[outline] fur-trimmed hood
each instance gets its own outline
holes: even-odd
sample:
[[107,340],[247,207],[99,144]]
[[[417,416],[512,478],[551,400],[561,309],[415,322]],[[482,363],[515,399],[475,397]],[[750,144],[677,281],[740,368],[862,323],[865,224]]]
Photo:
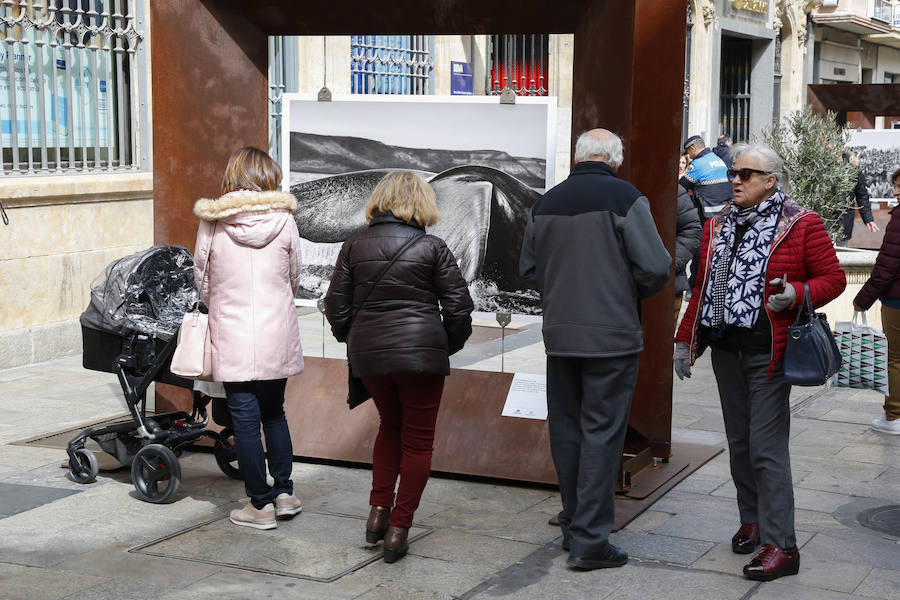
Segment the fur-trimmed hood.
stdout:
[[208,221],[215,221],[240,213],[276,210],[286,210],[292,212],[297,208],[297,200],[291,193],[276,191],[259,192],[244,190],[238,190],[224,195],[216,199],[200,199],[195,203],[193,211],[198,218]]
[[199,199],[194,206],[194,214],[202,220],[219,223],[232,239],[244,245],[259,248],[267,245],[280,233],[287,222],[293,223],[293,212],[297,205],[295,197],[290,193],[270,191],[262,192],[240,190],[223,195],[217,199]]

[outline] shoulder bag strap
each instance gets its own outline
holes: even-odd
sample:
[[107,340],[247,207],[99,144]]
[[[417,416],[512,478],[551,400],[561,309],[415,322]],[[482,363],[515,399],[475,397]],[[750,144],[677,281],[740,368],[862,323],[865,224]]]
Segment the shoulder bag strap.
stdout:
[[[206,246],[206,253],[207,257],[200,278],[199,286],[203,286],[203,281],[210,262],[211,247],[213,242],[213,237],[217,227],[218,221],[214,221],[214,225],[209,237],[209,242]],[[201,302],[199,295],[200,288],[198,286],[198,299],[194,306],[194,310],[198,310]]]
[[354,315],[350,325],[352,328],[352,323],[356,316],[363,306],[377,285],[394,263],[417,241],[426,235],[422,233],[409,239],[391,259],[388,264],[383,267],[375,279],[368,288]]
[[[804,284],[804,298],[801,302],[798,311],[794,324],[795,326],[812,319],[814,314],[814,310],[811,299],[809,285],[806,281]],[[807,317],[804,319],[804,315]]]

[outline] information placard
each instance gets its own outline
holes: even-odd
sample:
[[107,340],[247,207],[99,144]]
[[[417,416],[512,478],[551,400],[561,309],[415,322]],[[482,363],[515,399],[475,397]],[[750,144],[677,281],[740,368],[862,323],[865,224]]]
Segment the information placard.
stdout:
[[541,374],[515,373],[502,412],[502,416],[525,418],[543,420],[547,420],[546,376]]

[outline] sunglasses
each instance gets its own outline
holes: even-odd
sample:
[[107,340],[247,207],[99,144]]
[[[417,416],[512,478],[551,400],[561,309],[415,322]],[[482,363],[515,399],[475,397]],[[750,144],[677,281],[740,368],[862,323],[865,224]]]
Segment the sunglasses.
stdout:
[[742,181],[747,181],[756,173],[768,176],[772,173],[761,170],[749,168],[743,168],[739,169],[727,169],[727,177],[730,182],[735,179],[738,175]]

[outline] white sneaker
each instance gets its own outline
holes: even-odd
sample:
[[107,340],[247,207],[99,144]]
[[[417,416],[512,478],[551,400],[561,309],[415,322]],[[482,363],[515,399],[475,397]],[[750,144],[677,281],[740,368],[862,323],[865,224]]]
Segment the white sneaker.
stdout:
[[900,419],[890,421],[883,417],[882,418],[876,419],[872,421],[872,428],[881,432],[894,435],[900,435]]
[[273,529],[277,527],[275,507],[272,503],[267,504],[261,509],[257,509],[250,503],[245,508],[241,509],[232,510],[229,517],[231,522],[237,525],[250,527],[263,530]]
[[275,500],[275,513],[277,517],[291,517],[301,512],[302,510],[302,506],[300,501],[294,494],[280,493]]

